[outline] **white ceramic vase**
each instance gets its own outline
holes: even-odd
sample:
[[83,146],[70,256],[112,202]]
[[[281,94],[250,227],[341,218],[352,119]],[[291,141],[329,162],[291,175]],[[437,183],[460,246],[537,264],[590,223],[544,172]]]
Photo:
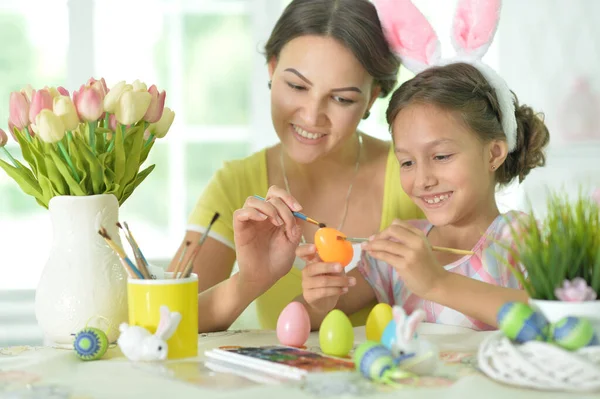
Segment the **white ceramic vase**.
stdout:
[[531,306],[541,312],[549,322],[554,323],[567,316],[572,316],[586,318],[591,322],[598,337],[600,338],[600,300],[579,302],[567,302],[551,300],[544,300],[530,299],[529,301]]
[[[46,344],[71,346],[75,334],[87,325],[100,328],[106,331],[110,342],[115,342],[118,337],[118,325],[127,321],[127,275],[122,266],[118,257],[98,233],[101,226],[106,228],[110,236],[117,244],[121,245],[117,226],[119,205],[115,196],[111,194],[88,196],[56,196],[49,201],[49,208],[53,229],[53,236],[50,254],[41,276],[36,292],[35,311],[38,324],[43,332]],[[107,319],[112,327],[107,331]]]

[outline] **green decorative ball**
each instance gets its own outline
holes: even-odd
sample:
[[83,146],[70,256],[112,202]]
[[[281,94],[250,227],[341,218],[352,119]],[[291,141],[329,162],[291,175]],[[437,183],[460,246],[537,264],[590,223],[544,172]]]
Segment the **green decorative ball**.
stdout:
[[108,339],[103,330],[91,327],[87,327],[77,333],[74,342],[74,349],[77,356],[81,359],[87,361],[100,359],[106,352],[108,348]]
[[395,367],[394,359],[390,351],[382,345],[373,341],[366,341],[359,345],[354,354],[355,367],[364,376],[372,380],[377,381],[383,378],[386,373]]
[[592,325],[588,319],[568,316],[560,320],[552,326],[552,340],[558,345],[565,349],[573,351],[588,346],[598,345],[598,338],[595,333]]
[[535,340],[539,341],[543,341],[547,340],[548,336],[549,323],[541,313],[535,311],[527,305],[519,302],[506,302],[500,309],[497,315],[498,328],[503,332],[505,336],[516,342],[522,343]]

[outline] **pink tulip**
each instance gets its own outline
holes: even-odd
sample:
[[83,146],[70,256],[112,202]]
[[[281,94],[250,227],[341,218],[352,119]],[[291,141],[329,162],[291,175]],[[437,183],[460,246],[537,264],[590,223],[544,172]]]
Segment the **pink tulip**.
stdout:
[[52,110],[53,106],[53,98],[49,91],[45,89],[34,92],[29,112],[29,122],[33,124],[41,110],[46,109]]
[[151,101],[147,111],[143,119],[150,123],[155,123],[159,121],[162,116],[164,108],[166,96],[165,90],[159,93],[157,87],[153,85],[147,90],[151,95]]
[[70,95],[68,91],[64,87],[60,86],[56,88],[58,89],[57,90],[61,95],[69,97]]
[[23,129],[29,125],[29,119],[28,115],[30,110],[30,106],[29,102],[24,94],[20,92],[12,92],[10,96],[9,107],[9,119],[11,123],[19,129]]
[[14,140],[17,141],[16,134],[15,136],[14,129],[16,128],[14,124],[9,120],[8,122],[9,132]]
[[1,129],[0,130],[0,147],[4,147],[8,141],[8,137],[5,131]]
[[101,95],[98,91],[91,87],[82,86],[79,91],[75,91],[73,94],[73,101],[80,119],[90,122],[96,121],[101,117],[104,112]]
[[117,120],[115,114],[110,114],[109,119],[109,127],[112,131],[116,131],[117,125]]
[[95,80],[93,77],[88,80],[87,85],[89,87],[91,87],[98,91],[101,96],[102,100],[104,98],[108,92],[108,89],[105,81],[103,77],[99,80]]

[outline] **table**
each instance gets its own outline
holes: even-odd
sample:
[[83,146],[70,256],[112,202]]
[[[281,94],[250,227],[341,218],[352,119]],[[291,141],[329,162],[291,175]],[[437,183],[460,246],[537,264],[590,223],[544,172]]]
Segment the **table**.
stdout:
[[[121,398],[261,398],[282,398],[289,399],[326,397],[328,391],[316,390],[323,385],[292,382],[280,385],[259,384],[233,375],[212,372],[203,365],[204,352],[215,347],[230,345],[252,346],[277,344],[275,331],[259,330],[233,330],[223,332],[199,335],[199,354],[197,358],[163,363],[132,363],[123,357],[119,349],[113,346],[100,361],[84,362],[77,359],[72,351],[48,347],[12,347],[0,349],[0,398],[50,398],[54,399]],[[419,330],[420,335],[437,344],[445,354],[445,359],[450,361],[449,366],[459,378],[449,386],[410,388],[384,391],[371,386],[369,390],[352,393],[346,393],[344,397],[392,398],[444,398],[477,399],[512,398],[542,399],[598,398],[598,394],[590,395],[542,392],[511,387],[497,383],[478,373],[470,364],[478,345],[491,332],[476,332],[464,328],[423,323]],[[306,345],[309,349],[318,347],[318,333],[312,333]],[[360,344],[365,338],[364,327],[355,328],[355,341]]]

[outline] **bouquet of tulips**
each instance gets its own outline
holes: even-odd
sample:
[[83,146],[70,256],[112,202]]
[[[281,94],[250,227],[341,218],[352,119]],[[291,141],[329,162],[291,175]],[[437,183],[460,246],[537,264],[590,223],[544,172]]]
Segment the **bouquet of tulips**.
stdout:
[[121,81],[108,91],[104,78],[97,80],[93,78],[70,95],[67,89],[50,87],[38,90],[29,87],[10,94],[9,132],[20,147],[23,157],[29,167],[15,159],[5,147],[8,137],[0,128],[0,146],[8,161],[0,160],[0,166],[20,187],[25,193],[34,197],[39,204],[47,208],[51,198],[60,195],[81,196],[103,194],[114,194],[121,205],[141,182],[152,172],[154,164],[139,172],[157,138],[163,138],[170,128],[174,118],[174,112],[165,106],[166,91],[159,92],[155,85],[149,87],[137,80],[131,84]]

